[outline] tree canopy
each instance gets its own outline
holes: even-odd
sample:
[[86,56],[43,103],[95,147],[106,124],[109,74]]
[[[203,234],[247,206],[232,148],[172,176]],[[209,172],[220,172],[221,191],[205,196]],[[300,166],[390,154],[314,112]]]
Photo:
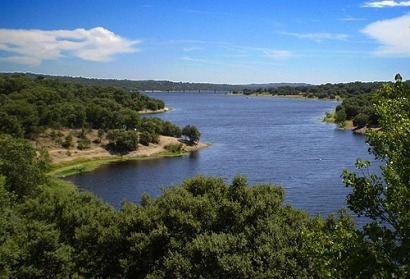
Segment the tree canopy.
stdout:
[[146,96],[113,87],[87,86],[66,83],[53,79],[43,78],[31,79],[24,75],[10,75],[0,74],[0,131],[6,133],[27,138],[34,138],[48,127],[56,129],[63,128],[122,129],[133,129],[137,127],[140,116],[138,112],[145,109],[155,110],[164,108],[164,101],[153,99]]
[[[36,140],[40,137],[50,137],[59,146],[69,149],[74,146],[80,150],[89,148],[92,141],[87,134],[94,130],[100,130],[97,142],[101,143],[105,136],[108,143],[103,146],[115,153],[126,153],[137,149],[139,143],[146,145],[159,142],[159,135],[179,138],[182,134],[181,128],[168,121],[163,120],[157,117],[142,117],[139,111],[150,110],[155,111],[164,108],[164,102],[141,94],[114,87],[90,86],[67,83],[54,79],[39,76],[33,79],[28,75],[16,75],[0,74],[0,133],[8,134],[14,137]],[[198,130],[196,134],[191,134],[193,141],[198,141]],[[77,141],[72,138],[79,133]],[[62,129],[73,131],[62,133]]]
[[181,132],[183,136],[185,136],[191,144],[195,144],[199,141],[201,134],[197,128],[193,125],[188,125],[184,127]]
[[372,221],[363,228],[366,241],[371,246],[378,257],[378,268],[382,271],[388,271],[399,277],[410,277],[410,191],[410,88],[403,83],[400,75],[396,75],[396,81],[394,85],[385,84],[382,91],[374,97],[381,132],[368,131],[367,141],[370,147],[369,151],[378,159],[386,163],[382,168],[382,177],[375,174],[368,174],[367,168],[371,162],[358,160],[356,166],[362,173],[344,171],[343,178],[346,186],[352,187],[352,192],[347,198],[348,207],[357,214],[369,217]]

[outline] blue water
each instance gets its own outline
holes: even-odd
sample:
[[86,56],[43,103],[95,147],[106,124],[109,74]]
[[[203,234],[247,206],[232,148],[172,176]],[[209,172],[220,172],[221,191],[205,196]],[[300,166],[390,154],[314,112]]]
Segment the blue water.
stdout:
[[325,216],[345,206],[345,199],[350,190],[342,182],[340,176],[343,168],[354,169],[354,163],[357,158],[370,159],[363,136],[359,136],[349,132],[338,130],[335,125],[322,122],[325,112],[333,110],[337,105],[337,101],[326,101],[263,97],[229,96],[225,94],[209,93],[154,93],[146,94],[163,100],[173,110],[155,116],[168,120],[182,127],[189,124],[195,125],[202,134],[201,140],[212,145],[184,157],[121,162],[104,166],[93,172],[76,175],[67,178],[78,186],[91,192],[118,208],[123,200],[138,202],[145,191],[154,197],[161,193],[161,187],[179,184],[186,178],[200,174],[223,177],[229,183],[236,174],[243,174],[248,178],[249,184],[266,183],[283,186],[286,191],[286,202],[297,208],[309,211],[312,215],[320,214]]

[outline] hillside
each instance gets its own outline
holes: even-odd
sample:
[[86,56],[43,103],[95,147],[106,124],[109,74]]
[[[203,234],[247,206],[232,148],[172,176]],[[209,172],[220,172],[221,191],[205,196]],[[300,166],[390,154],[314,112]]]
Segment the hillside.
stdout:
[[90,86],[111,86],[134,91],[241,91],[248,88],[248,89],[267,88],[288,86],[292,87],[297,86],[309,86],[309,84],[301,83],[286,83],[282,82],[278,83],[254,84],[222,84],[204,83],[182,82],[176,82],[165,80],[133,80],[103,79],[78,77],[62,76],[50,76],[31,73],[28,73],[27,76],[34,79],[40,76],[54,79],[68,83],[78,84]]

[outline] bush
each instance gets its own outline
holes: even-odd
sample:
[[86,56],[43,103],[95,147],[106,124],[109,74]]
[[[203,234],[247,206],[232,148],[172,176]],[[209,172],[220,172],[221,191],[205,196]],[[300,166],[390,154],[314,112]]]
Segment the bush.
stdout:
[[201,134],[197,128],[195,126],[191,125],[186,125],[182,130],[182,135],[186,137],[191,144],[194,144],[199,141]]
[[357,127],[358,128],[362,128],[366,126],[369,121],[369,117],[368,115],[363,113],[360,113],[354,117],[353,121],[353,125]]
[[133,131],[129,131],[118,129],[113,129],[115,130],[110,130],[107,135],[107,139],[109,140],[109,147],[112,151],[121,153],[125,153],[136,150],[138,146],[138,135],[137,133]]
[[148,146],[152,141],[152,137],[150,133],[145,131],[139,134],[139,143],[143,145]]
[[85,138],[87,139],[79,139],[77,142],[77,148],[80,150],[82,150],[90,148],[90,143],[91,143],[89,139]]
[[64,148],[68,148],[72,146],[73,144],[73,136],[72,138],[71,134],[70,134],[66,136],[65,140],[62,144],[62,145]]
[[179,143],[175,144],[169,144],[165,146],[164,145],[164,149],[165,149],[170,152],[173,153],[182,153],[183,151],[183,144]]

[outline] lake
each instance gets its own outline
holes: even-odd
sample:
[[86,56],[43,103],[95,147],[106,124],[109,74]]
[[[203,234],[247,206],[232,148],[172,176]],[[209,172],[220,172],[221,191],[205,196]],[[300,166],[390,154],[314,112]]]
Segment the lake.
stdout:
[[363,136],[356,135],[351,132],[339,130],[335,125],[322,122],[325,112],[333,110],[339,102],[288,98],[233,96],[221,93],[190,93],[172,92],[170,93],[148,93],[149,96],[163,100],[172,110],[155,116],[172,122],[182,127],[189,124],[195,125],[201,132],[201,141],[211,143],[210,147],[202,149],[185,156],[174,158],[152,159],[121,162],[103,166],[90,173],[84,173],[66,178],[80,187],[93,193],[119,209],[122,200],[138,203],[143,193],[147,191],[153,198],[161,193],[161,188],[181,183],[185,178],[200,175],[223,177],[229,184],[235,175],[242,174],[246,176],[250,184],[267,183],[283,186],[286,192],[285,202],[297,208],[306,210],[313,215],[319,214],[326,215],[344,206],[346,196],[350,190],[343,185],[340,175],[344,168],[353,169],[356,158],[371,159]]

